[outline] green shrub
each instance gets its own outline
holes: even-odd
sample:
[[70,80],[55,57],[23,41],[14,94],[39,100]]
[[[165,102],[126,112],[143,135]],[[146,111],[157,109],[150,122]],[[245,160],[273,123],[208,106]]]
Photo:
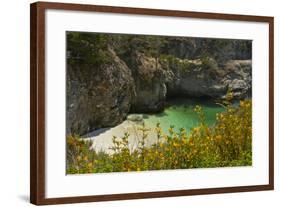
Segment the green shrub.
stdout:
[[177,70],[186,72],[191,71],[199,67],[200,67],[200,65],[195,63],[190,60],[184,59],[180,59],[174,56],[170,55],[160,55],[160,56],[159,60],[161,65],[166,69]]
[[67,32],[67,54],[68,52],[67,62],[68,64],[73,66],[77,65],[80,66],[84,65],[89,67],[94,65],[97,66],[104,64],[110,63],[112,58],[108,50],[108,42],[109,40],[108,35],[101,34],[97,34],[93,35],[92,33],[84,32]]

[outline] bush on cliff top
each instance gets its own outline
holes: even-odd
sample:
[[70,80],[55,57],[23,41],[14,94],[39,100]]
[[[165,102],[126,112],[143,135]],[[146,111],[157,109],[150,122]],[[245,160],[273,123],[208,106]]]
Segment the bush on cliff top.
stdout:
[[98,66],[105,63],[110,63],[111,59],[108,50],[108,35],[100,34],[95,34],[84,32],[68,32],[67,35],[67,50],[68,54],[67,61],[68,59],[68,64],[81,66],[85,65],[89,66],[90,65],[94,65]]

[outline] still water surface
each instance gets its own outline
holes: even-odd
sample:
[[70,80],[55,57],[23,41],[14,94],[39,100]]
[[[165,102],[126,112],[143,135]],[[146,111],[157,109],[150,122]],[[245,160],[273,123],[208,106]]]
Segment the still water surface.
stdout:
[[205,114],[207,124],[211,125],[215,123],[216,119],[216,114],[220,112],[224,111],[224,108],[213,102],[204,100],[205,101],[199,100],[190,99],[182,98],[179,98],[168,101],[169,106],[165,108],[163,112],[155,114],[143,114],[144,122],[147,127],[154,128],[159,121],[160,125],[164,132],[168,133],[168,128],[172,125],[174,125],[176,131],[181,128],[185,128],[189,132],[191,128],[197,126],[199,121],[198,116],[194,111],[194,107],[197,105],[201,106]]

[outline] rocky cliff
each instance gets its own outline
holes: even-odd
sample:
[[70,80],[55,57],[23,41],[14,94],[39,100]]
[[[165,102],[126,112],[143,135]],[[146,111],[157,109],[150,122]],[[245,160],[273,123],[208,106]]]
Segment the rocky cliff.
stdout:
[[242,99],[250,96],[251,92],[251,60],[230,60],[226,62],[222,66],[218,66],[217,62],[211,58],[206,58],[193,60],[174,58],[174,60],[167,61],[167,59],[162,60],[162,65],[165,65],[166,70],[169,77],[166,83],[168,90],[168,96],[176,96],[199,97],[218,99],[223,99],[228,89],[232,89],[233,93],[234,99]]
[[150,57],[146,56],[142,53],[136,52],[135,57],[135,61],[134,66],[131,66],[131,70],[133,71],[132,76],[134,80],[135,88],[135,96],[133,100],[132,99],[132,104],[131,111],[138,112],[156,112],[162,110],[164,107],[167,94],[165,72],[162,68],[160,64],[156,62],[155,58]]
[[115,126],[123,121],[130,112],[155,112],[163,110],[167,98],[178,96],[191,97],[201,97],[215,99],[223,98],[229,88],[233,91],[234,98],[239,99],[251,96],[252,65],[251,60],[251,42],[228,40],[217,41],[213,39],[162,37],[161,38],[146,36],[88,34],[74,32],[67,35],[67,82],[66,133],[84,134],[99,128]]
[[109,50],[108,56],[111,60],[110,63],[102,64],[98,66],[72,65],[68,65],[67,76],[67,94],[66,117],[66,134],[72,133],[83,134],[98,128],[114,126],[123,121],[130,109],[134,90],[134,84],[130,70],[122,60],[111,50]]

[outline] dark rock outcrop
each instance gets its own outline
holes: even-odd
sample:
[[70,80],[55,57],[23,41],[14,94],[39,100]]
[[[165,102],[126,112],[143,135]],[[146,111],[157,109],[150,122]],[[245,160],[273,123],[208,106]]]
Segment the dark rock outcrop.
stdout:
[[252,93],[252,61],[250,60],[230,60],[225,64],[224,71],[225,74],[222,80],[222,84],[227,85],[232,90],[233,94],[234,97],[240,99],[248,97],[251,97]]
[[108,127],[117,125],[125,119],[130,109],[133,95],[134,87],[131,71],[121,59],[117,56],[113,50],[109,50],[109,58],[111,59],[110,63],[104,64],[98,67],[88,66],[79,67],[79,66],[68,65],[67,82],[67,96],[66,125],[66,132],[67,134],[71,133],[84,134],[102,127]]
[[137,53],[135,59],[135,66],[131,69],[134,71],[133,75],[135,86],[135,97],[132,102],[132,106],[131,110],[134,112],[156,112],[162,110],[164,107],[167,92],[165,82],[166,82],[165,78],[165,74],[159,63],[156,59],[152,57],[148,57],[141,53]]
[[169,80],[166,84],[168,89],[168,96],[176,96],[199,97],[204,97],[220,99],[224,97],[228,89],[231,89],[233,92],[233,98],[238,99],[244,98],[251,95],[251,60],[231,60],[226,62],[224,66],[218,66],[215,60],[209,58],[204,60],[199,59],[195,60],[180,59],[176,58],[172,65],[167,62],[165,67],[169,70]]
[[220,85],[218,75],[219,69],[216,63],[213,59],[210,59],[203,61],[199,59],[196,60],[180,59],[177,58],[171,66],[170,62],[167,67],[171,70],[170,73],[172,75],[167,84],[168,88],[168,96],[177,96],[200,97],[218,97],[226,93],[227,89],[226,85]]
[[215,58],[217,62],[221,63],[221,62],[229,60],[246,59],[252,59],[251,50],[251,46],[252,42],[251,41],[219,39],[197,38],[175,37],[169,37],[169,40],[165,42],[163,50],[165,54],[174,56],[175,57],[183,59],[195,59],[203,55],[209,56]]

